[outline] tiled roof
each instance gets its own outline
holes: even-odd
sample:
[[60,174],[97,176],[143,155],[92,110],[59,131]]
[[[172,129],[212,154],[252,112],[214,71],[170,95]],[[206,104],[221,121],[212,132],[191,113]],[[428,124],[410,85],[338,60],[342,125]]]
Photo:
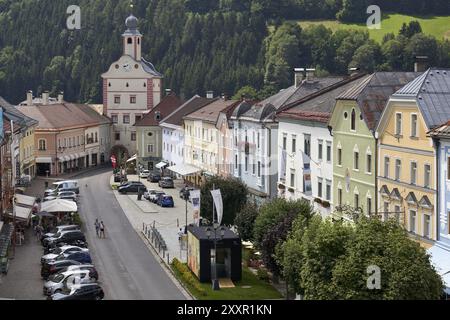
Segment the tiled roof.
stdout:
[[323,122],[327,122],[331,116],[331,113],[336,102],[336,97],[351,87],[360,82],[362,77],[365,77],[364,74],[357,74],[330,85],[290,105],[288,105],[281,111],[277,114],[277,118],[290,118],[300,120]]
[[80,127],[92,125],[96,125],[110,123],[109,119],[99,114],[87,105],[68,103],[64,103],[60,104],[23,106],[18,106],[17,109],[26,115],[38,121],[38,129],[61,129],[75,127]]
[[206,105],[203,107],[183,117],[183,119],[190,120],[200,120],[216,124],[220,112],[221,112],[230,107],[236,107],[240,101],[236,100],[230,100],[218,99],[211,103]]
[[[308,80],[303,80],[298,87],[292,86],[286,89],[282,90],[278,93],[256,104],[249,110],[241,115],[242,117],[251,118],[261,121],[274,116],[276,111],[282,110],[286,107],[304,98],[336,83],[343,80],[345,77],[328,76],[330,77],[314,77]],[[236,118],[236,115],[232,116]]]
[[193,97],[178,108],[162,120],[162,123],[166,123],[174,125],[181,126],[182,124],[182,120],[184,116],[189,114],[216,100],[217,99],[210,99],[202,97],[196,95]]
[[[176,94],[171,93],[163,98],[161,102],[152,109],[139,120],[135,125],[136,127],[151,126],[158,126],[161,121],[184,103],[175,95]],[[156,114],[159,113],[160,117],[158,121]]]
[[372,130],[376,127],[388,100],[390,96],[421,74],[422,73],[408,72],[377,72],[366,77],[362,78],[360,82],[339,96],[337,100],[356,100],[362,112],[363,117],[369,129]]

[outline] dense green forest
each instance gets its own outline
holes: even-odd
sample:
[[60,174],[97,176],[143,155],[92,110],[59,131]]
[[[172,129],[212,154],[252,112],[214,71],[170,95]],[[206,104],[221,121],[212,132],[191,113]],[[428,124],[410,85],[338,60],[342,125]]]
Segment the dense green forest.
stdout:
[[[367,16],[365,12],[369,1],[362,0],[135,0],[132,11],[139,19],[139,29],[144,35],[144,55],[165,75],[165,85],[186,98],[196,93],[203,95],[207,90],[233,95],[244,86],[259,99],[293,83],[292,67],[316,67],[321,74],[345,74],[349,66],[357,66],[366,71],[381,70],[412,70],[414,55],[428,54],[431,64],[438,66],[450,66],[450,43],[422,34],[420,24],[405,25],[399,33],[387,35],[381,45],[370,40],[367,32],[341,31],[334,32],[320,25],[302,30],[297,24],[283,23],[287,19],[336,17],[344,21],[363,21]],[[121,35],[125,29],[124,20],[131,11],[128,0],[0,0],[0,95],[15,103],[25,99],[25,92],[31,89],[37,94],[44,90],[64,91],[67,101],[101,102],[101,75],[121,54]],[[369,4],[378,4],[385,10],[411,14],[450,14],[449,0],[401,0],[397,1],[375,0]],[[70,31],[66,29],[67,7],[77,3],[81,8],[81,30]],[[270,34],[269,25],[275,26]]]

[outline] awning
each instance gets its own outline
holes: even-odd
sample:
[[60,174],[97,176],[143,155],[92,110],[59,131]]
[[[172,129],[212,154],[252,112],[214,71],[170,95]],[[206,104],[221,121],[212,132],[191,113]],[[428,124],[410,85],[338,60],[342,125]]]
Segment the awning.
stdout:
[[127,163],[137,160],[137,154],[135,154],[135,155],[131,157],[131,158],[127,160]]
[[36,163],[50,163],[51,165],[52,161],[52,158],[50,157],[37,157],[35,160]]
[[46,211],[50,213],[65,212],[77,212],[78,210],[77,204],[73,201],[61,199],[54,199],[56,200],[46,201],[48,202],[43,202],[41,206],[41,211]]
[[32,207],[35,203],[36,202],[36,198],[20,194],[16,194],[15,196],[17,205],[20,205]]
[[[26,207],[24,207],[16,205],[15,208],[15,219],[20,220],[27,221],[30,219],[31,215],[32,208]],[[14,218],[14,214],[12,212],[8,212],[7,215],[12,218]]]
[[444,283],[444,291],[448,294],[450,294],[450,251],[443,248],[437,245],[434,245],[426,251],[431,256],[430,260],[436,269],[437,273],[441,276]]
[[163,162],[161,162],[157,164],[156,165],[155,167],[159,169],[163,168],[169,165],[167,164],[169,163]]
[[182,176],[186,176],[191,175],[198,173],[202,171],[200,168],[191,165],[185,164],[179,164],[181,165],[177,165],[169,167],[168,170],[172,171],[173,172]]

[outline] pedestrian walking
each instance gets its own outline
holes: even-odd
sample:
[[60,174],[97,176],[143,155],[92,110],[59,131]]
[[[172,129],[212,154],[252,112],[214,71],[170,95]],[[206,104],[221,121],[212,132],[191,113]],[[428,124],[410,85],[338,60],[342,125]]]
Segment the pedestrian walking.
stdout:
[[100,237],[106,238],[105,233],[105,228],[104,223],[105,222],[101,221],[100,226]]
[[100,237],[100,224],[97,218],[95,221],[95,225],[94,223],[95,226],[97,237]]

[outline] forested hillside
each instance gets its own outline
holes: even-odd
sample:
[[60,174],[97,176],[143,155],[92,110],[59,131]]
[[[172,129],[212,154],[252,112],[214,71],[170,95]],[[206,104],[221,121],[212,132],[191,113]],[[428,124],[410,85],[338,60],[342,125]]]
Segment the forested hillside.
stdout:
[[[405,26],[401,35],[391,34],[380,45],[370,40],[367,33],[341,30],[335,33],[321,26],[302,29],[296,24],[282,23],[286,19],[309,17],[325,18],[336,17],[342,19],[359,20],[364,17],[366,0],[136,0],[133,12],[139,19],[139,29],[144,35],[144,55],[165,75],[165,86],[186,97],[196,93],[203,94],[208,90],[231,95],[247,84],[257,97],[264,97],[292,83],[292,67],[317,67],[320,73],[345,73],[350,64],[369,70],[411,69],[413,54],[430,54],[433,65],[450,66],[450,44],[419,33],[420,26]],[[68,101],[101,102],[101,85],[100,76],[121,54],[121,35],[125,28],[124,21],[130,12],[130,0],[0,0],[0,94],[15,103],[25,99],[25,91],[31,89],[38,95],[43,89],[55,92],[63,90]],[[436,13],[443,14],[449,10],[448,0],[406,0],[396,1],[378,0],[373,2],[387,6],[393,11],[424,14]],[[73,4],[80,4],[82,17],[81,30],[71,31],[66,29],[67,7]],[[276,26],[269,34],[269,25]],[[363,14],[355,18],[362,9]]]

